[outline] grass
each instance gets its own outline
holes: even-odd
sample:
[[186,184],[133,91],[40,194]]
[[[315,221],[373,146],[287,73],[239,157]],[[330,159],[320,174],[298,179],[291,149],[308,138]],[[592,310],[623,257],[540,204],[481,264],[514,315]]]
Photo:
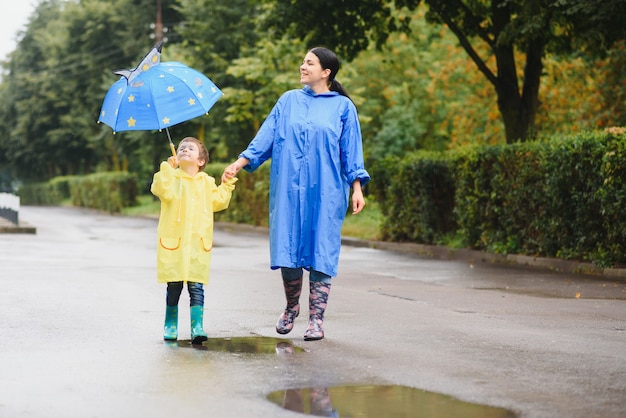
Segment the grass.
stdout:
[[138,205],[136,206],[124,208],[122,211],[122,215],[133,216],[143,216],[154,215],[158,216],[160,212],[160,202],[157,198],[156,200],[153,195],[143,195],[138,197]]
[[382,214],[378,205],[375,201],[368,199],[365,207],[362,212],[353,216],[350,210],[347,214],[343,225],[342,232],[343,236],[369,240],[377,240],[380,238],[379,233],[380,225],[382,221]]
[[[352,215],[350,211],[347,215],[342,228],[342,235],[362,239],[379,239],[379,227],[382,220],[382,215],[378,204],[370,199],[368,199],[367,204],[363,211],[357,215]],[[160,202],[151,195],[143,195],[138,197],[139,204],[136,206],[124,208],[121,214],[129,216],[158,216],[160,211]]]

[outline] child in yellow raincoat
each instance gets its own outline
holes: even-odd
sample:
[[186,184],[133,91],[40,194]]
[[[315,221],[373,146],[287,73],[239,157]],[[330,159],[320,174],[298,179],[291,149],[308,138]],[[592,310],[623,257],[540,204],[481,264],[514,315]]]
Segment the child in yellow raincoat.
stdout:
[[200,344],[208,338],[203,329],[204,284],[208,284],[213,236],[213,213],[224,210],[228,207],[237,178],[230,179],[217,186],[214,178],[202,171],[209,159],[207,148],[197,138],[187,137],[180,142],[176,156],[169,157],[167,162],[162,162],[159,171],[154,174],[151,192],[161,200],[161,209],[158,227],[157,262],[158,283],[167,283],[164,340],[178,340],[178,304],[185,281],[190,298],[191,336],[192,344]]

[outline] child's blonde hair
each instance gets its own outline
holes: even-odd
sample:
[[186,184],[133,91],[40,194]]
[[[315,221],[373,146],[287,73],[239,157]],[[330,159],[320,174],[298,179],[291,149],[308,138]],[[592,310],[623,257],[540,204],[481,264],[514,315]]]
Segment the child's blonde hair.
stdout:
[[209,161],[209,153],[207,149],[203,143],[198,139],[194,137],[185,137],[180,141],[179,145],[185,142],[190,142],[194,143],[198,146],[199,152],[199,159],[203,160],[204,164],[199,167],[200,170],[203,170],[206,166],[206,165]]

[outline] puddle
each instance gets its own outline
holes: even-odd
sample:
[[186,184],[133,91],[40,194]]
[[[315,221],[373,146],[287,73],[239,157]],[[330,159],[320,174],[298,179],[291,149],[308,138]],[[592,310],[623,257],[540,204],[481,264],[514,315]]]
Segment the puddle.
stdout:
[[193,348],[199,350],[208,351],[238,353],[255,354],[277,354],[306,352],[305,350],[292,344],[290,340],[268,337],[232,337],[230,338],[210,338],[202,344],[191,344],[191,340],[165,341],[167,345],[184,348]]
[[514,412],[506,409],[461,401],[450,396],[408,387],[395,385],[379,386],[371,385],[361,386],[342,386],[323,388],[309,388],[282,390],[270,393],[266,398],[285,409],[313,416],[340,417],[378,418],[409,417],[432,418],[436,417],[495,418],[513,418],[517,416]]

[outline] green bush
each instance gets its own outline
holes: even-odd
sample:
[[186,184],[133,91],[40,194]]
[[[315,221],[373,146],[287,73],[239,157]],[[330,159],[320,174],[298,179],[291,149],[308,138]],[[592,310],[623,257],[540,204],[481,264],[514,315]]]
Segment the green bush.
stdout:
[[370,192],[374,194],[376,201],[380,203],[384,216],[381,227],[381,237],[386,240],[399,241],[411,241],[432,244],[456,230],[456,223],[453,213],[455,196],[453,170],[450,159],[445,157],[442,153],[426,152],[419,152],[403,158],[388,158],[373,166],[371,171],[372,179]]
[[543,239],[545,243],[544,250],[547,255],[574,259],[593,260],[593,255],[601,246],[606,244],[606,230],[604,226],[601,204],[597,194],[603,183],[601,168],[605,146],[615,138],[600,135],[583,134],[547,143],[541,169],[545,174],[545,183],[544,197],[546,209],[545,219],[542,224],[544,233]]
[[133,206],[137,204],[137,184],[135,176],[131,173],[125,172],[101,172],[83,176],[75,176],[70,179],[69,186],[71,200],[73,205],[97,209],[113,213],[120,213],[123,208]]
[[62,201],[70,197],[69,190],[69,183],[72,177],[73,176],[61,176],[52,179],[48,182],[42,183],[32,183],[23,185],[19,190],[18,194],[20,197],[21,204],[25,205],[42,206],[52,206],[61,204]]
[[[242,170],[237,175],[238,180],[228,209],[215,214],[215,220],[218,221],[239,223],[263,226],[268,226],[269,216],[269,176],[271,165],[269,161],[260,167],[253,173],[248,173]],[[212,163],[208,165],[205,170],[208,174],[216,179],[217,184],[220,184],[223,171],[227,164]]]
[[452,235],[466,247],[500,253],[511,253],[592,261],[604,267],[626,262],[626,216],[622,208],[626,205],[626,138],[620,133],[583,133],[569,137],[507,145],[470,147],[443,153],[414,153],[402,158],[388,159],[378,162],[371,171],[382,182],[371,189],[376,196],[384,216],[382,238],[387,239],[432,244]]

